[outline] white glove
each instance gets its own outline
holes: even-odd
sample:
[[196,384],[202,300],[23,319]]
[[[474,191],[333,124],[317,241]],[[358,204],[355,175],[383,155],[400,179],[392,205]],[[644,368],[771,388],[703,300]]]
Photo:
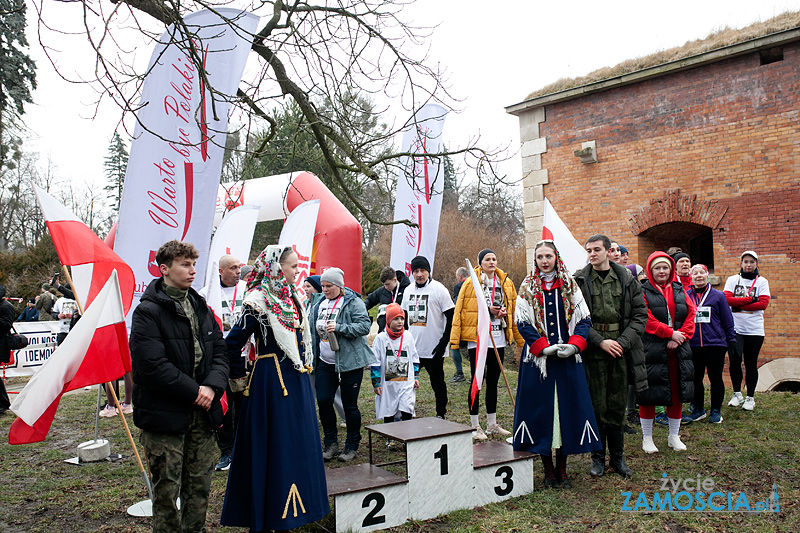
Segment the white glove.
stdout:
[[553,345],[547,347],[543,349],[541,353],[546,356],[553,355],[555,355],[559,349],[559,345]]
[[577,354],[579,350],[577,346],[570,344],[560,344],[555,346],[559,347],[558,348],[557,353],[559,357],[563,358],[567,358]]

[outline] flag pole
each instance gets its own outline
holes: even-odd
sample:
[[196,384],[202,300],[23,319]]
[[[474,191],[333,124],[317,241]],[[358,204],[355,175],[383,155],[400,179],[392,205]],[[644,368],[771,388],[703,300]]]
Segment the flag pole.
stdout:
[[[110,393],[121,419],[129,441],[131,445],[141,473],[146,483],[146,485],[151,501],[153,501],[153,491],[150,478],[143,464],[124,414],[120,405],[112,384],[109,382],[104,385]],[[76,291],[76,288],[73,282],[66,265],[62,265],[63,272],[68,283],[73,290],[73,295],[81,315],[84,315],[84,309]],[[99,409],[99,401],[95,409]],[[97,435],[94,436],[96,441]]]
[[515,409],[515,400],[510,388],[508,380],[504,369],[503,364],[498,352],[493,335],[489,335],[492,342],[493,349],[497,359],[497,362],[504,380],[507,390],[509,394],[512,406],[512,409]]

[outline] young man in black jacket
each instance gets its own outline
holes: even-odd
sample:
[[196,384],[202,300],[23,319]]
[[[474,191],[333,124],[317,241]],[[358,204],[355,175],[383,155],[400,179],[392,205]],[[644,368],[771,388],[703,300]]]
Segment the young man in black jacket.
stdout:
[[[133,372],[134,422],[142,431],[140,439],[145,449],[152,476],[154,494],[153,511],[153,531],[204,531],[210,484],[216,456],[215,443],[212,433],[221,424],[222,416],[219,399],[227,385],[229,370],[225,344],[219,327],[205,301],[191,286],[196,273],[194,265],[198,254],[193,245],[175,240],[164,243],[155,256],[162,276],[149,284],[133,314],[130,339]],[[181,497],[181,510],[176,505],[177,497]]]
[[383,286],[377,289],[368,295],[364,302],[368,311],[376,305],[380,305],[376,321],[378,325],[378,332],[384,331],[386,324],[385,310],[387,306],[392,303],[402,304],[403,294],[406,287],[410,284],[410,280],[402,271],[394,270],[391,266],[383,267],[379,279]]

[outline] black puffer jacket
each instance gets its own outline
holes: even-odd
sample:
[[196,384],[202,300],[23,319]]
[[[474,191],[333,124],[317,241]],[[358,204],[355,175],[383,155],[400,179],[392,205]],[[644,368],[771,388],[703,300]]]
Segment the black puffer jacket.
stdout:
[[219,327],[205,301],[194,289],[189,289],[189,297],[198,316],[204,354],[201,362],[194,373],[194,342],[190,322],[179,303],[170,298],[163,290],[163,279],[159,278],[150,283],[133,313],[130,340],[132,360],[134,423],[143,430],[167,433],[181,433],[187,431],[192,419],[192,413],[200,385],[211,386],[215,392],[215,405],[227,385],[229,369],[226,347]]
[[[648,388],[636,393],[637,402],[642,405],[672,406],[672,398],[667,349],[668,339],[644,332],[642,339],[644,347],[647,372]],[[683,402],[694,400],[694,369],[690,344],[688,340],[676,348],[678,360],[678,372],[680,399]],[[642,287],[647,306],[653,317],[664,324],[668,323],[667,303],[662,293],[647,280]],[[672,286],[675,306],[674,329],[680,329],[687,317],[688,311],[687,298],[681,283],[673,281]],[[694,320],[694,315],[688,319]]]
[[379,332],[384,330],[386,325],[385,307],[391,303],[401,304],[404,291],[410,283],[410,280],[403,271],[395,270],[399,286],[395,289],[397,294],[395,299],[395,291],[389,291],[382,286],[370,293],[364,301],[367,311],[376,305],[380,304],[379,313],[376,320]]

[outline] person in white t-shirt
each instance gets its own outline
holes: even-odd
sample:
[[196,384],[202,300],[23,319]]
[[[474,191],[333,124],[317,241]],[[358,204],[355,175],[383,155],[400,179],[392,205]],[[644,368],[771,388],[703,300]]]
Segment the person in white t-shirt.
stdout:
[[[755,408],[754,394],[758,379],[758,356],[765,337],[764,324],[764,310],[769,306],[770,294],[768,280],[760,275],[758,269],[758,256],[755,251],[749,250],[741,253],[741,268],[739,273],[728,278],[725,284],[724,291],[727,302],[733,314],[738,350],[729,351],[729,371],[734,393],[728,405],[735,407],[741,406],[746,410],[751,411]],[[742,398],[741,385],[743,376],[741,366],[743,358],[745,364],[747,397]]]
[[440,282],[433,280],[430,274],[430,262],[423,256],[416,256],[411,261],[410,265],[414,282],[406,288],[402,303],[403,310],[408,313],[409,329],[413,336],[420,359],[420,365],[427,370],[435,397],[437,417],[444,419],[448,402],[447,389],[444,377],[443,360],[448,347],[455,306],[449,292]]
[[70,330],[70,326],[73,315],[78,313],[77,301],[63,296],[54,303],[52,310],[52,314],[57,317],[60,323],[59,332],[57,335],[57,345],[59,345],[63,342]]
[[371,380],[375,395],[376,417],[387,423],[392,423],[398,414],[402,420],[411,420],[415,411],[416,391],[419,387],[419,359],[412,334],[404,328],[405,321],[403,311],[399,303],[390,303],[385,307],[386,327],[374,339],[372,347],[376,359],[371,366]]

